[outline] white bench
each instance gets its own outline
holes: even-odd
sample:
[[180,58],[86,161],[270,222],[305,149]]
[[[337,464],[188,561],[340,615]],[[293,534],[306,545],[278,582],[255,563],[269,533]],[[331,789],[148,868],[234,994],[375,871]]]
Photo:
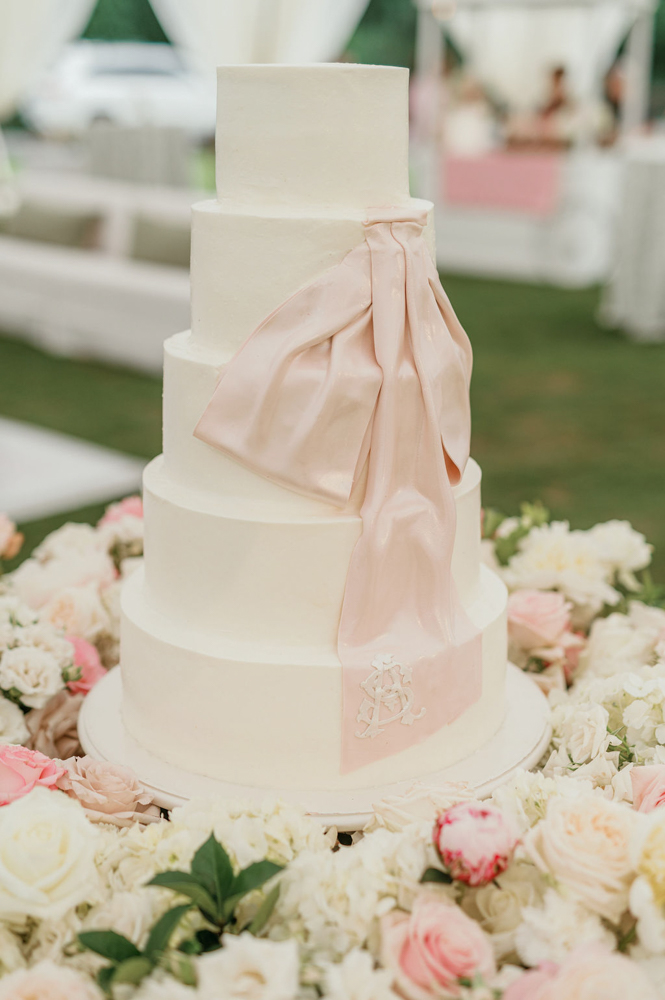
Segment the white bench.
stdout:
[[132,258],[135,225],[139,217],[158,224],[189,226],[191,203],[210,196],[200,192],[152,187],[98,179],[74,173],[42,174],[32,172],[19,177],[19,188],[26,203],[59,211],[90,212],[102,217],[92,249],[75,248],[0,234],[0,331],[27,339],[49,351],[75,356],[101,359],[154,372],[161,372],[163,340],[189,326],[189,269]]

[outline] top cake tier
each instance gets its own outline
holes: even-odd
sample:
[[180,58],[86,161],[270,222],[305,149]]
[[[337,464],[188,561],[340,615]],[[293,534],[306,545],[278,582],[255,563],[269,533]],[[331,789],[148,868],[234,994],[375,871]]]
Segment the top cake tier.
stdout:
[[258,65],[225,66],[218,69],[216,164],[217,195],[220,203],[255,210],[314,206],[335,209],[401,204],[408,201],[408,71],[402,68],[345,64],[323,64],[308,66]]

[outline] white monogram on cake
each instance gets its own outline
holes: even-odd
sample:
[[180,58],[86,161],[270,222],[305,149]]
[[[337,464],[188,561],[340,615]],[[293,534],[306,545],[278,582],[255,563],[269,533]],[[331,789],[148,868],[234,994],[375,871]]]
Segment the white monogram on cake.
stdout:
[[[367,723],[367,728],[362,732],[355,732],[358,738],[372,738],[383,732],[389,724],[399,721],[404,725],[410,725],[423,717],[426,711],[424,707],[416,715],[412,710],[414,702],[414,694],[411,687],[412,671],[410,667],[396,662],[392,654],[375,656],[371,664],[374,669],[370,676],[360,685],[366,695],[361,704],[356,718],[358,722]],[[381,717],[383,712],[393,713],[386,716]]]

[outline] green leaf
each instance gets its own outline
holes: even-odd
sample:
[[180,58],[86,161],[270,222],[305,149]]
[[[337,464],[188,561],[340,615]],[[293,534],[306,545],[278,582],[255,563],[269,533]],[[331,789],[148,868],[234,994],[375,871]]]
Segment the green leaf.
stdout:
[[453,881],[452,877],[447,873],[435,868],[428,868],[420,879],[421,883],[429,883],[451,884]]
[[218,915],[218,909],[215,901],[206,888],[202,885],[197,877],[185,872],[172,871],[157,874],[148,884],[149,885],[167,888],[192,900],[207,919],[216,922]]
[[111,983],[115,972],[116,967],[113,965],[109,965],[99,970],[97,974],[97,982],[104,993],[110,994]]
[[280,891],[280,885],[277,883],[263,901],[259,909],[247,928],[249,932],[255,935],[259,934],[266,924],[276,904]]
[[253,890],[259,888],[267,881],[282,870],[284,867],[267,860],[262,860],[251,865],[240,872],[234,879],[231,888],[232,895],[244,895]]
[[151,930],[143,953],[154,960],[167,948],[172,935],[184,916],[191,908],[191,904],[184,904],[167,911],[154,925]]
[[126,983],[137,985],[147,976],[151,973],[154,967],[154,963],[145,955],[139,955],[139,956],[128,959],[116,967],[112,979],[112,984]]
[[82,932],[78,936],[78,940],[84,947],[117,964],[140,955],[139,949],[124,936],[110,930],[95,930]]
[[194,855],[191,866],[191,872],[208,891],[219,907],[230,891],[234,878],[233,868],[229,857],[223,846],[216,839],[212,833]]
[[220,935],[209,929],[202,929],[197,931],[195,937],[199,944],[201,949],[204,953],[221,949],[221,944]]

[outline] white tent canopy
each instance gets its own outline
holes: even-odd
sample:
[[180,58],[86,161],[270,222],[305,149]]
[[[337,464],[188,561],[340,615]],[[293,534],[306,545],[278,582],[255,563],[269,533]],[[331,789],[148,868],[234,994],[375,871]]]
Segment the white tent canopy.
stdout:
[[246,63],[305,63],[331,60],[340,55],[368,4],[368,0],[151,0],[154,11],[172,41],[184,49],[198,68],[210,74],[216,65]]
[[445,25],[445,29],[468,62],[469,68],[494,96],[516,109],[532,109],[542,101],[549,71],[556,66],[565,67],[573,95],[584,102],[599,93],[603,78],[612,65],[620,45],[638,16],[654,6],[646,0],[518,0],[458,0],[456,11]]

